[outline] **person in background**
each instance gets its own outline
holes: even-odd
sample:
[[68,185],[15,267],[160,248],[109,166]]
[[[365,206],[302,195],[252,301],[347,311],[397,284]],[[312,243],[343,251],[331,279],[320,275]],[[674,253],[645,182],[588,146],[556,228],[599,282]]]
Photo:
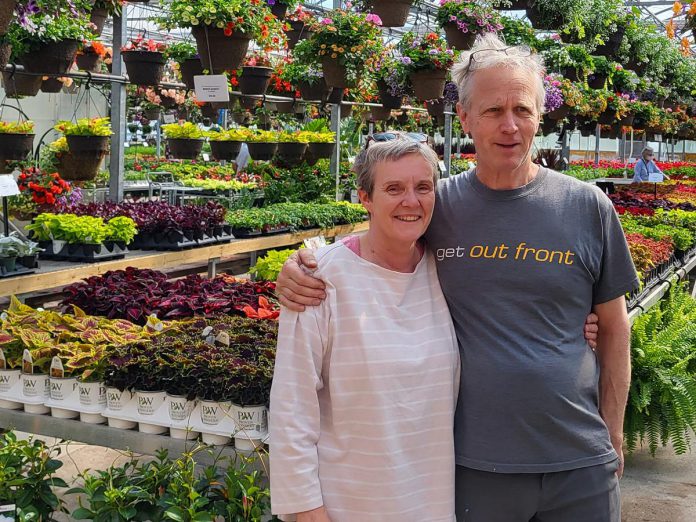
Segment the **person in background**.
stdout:
[[671,178],[662,172],[656,164],[654,160],[654,151],[651,147],[647,146],[642,149],[641,158],[636,163],[634,169],[634,174],[633,183],[638,183],[649,182],[649,174],[656,173],[663,174],[666,180]]

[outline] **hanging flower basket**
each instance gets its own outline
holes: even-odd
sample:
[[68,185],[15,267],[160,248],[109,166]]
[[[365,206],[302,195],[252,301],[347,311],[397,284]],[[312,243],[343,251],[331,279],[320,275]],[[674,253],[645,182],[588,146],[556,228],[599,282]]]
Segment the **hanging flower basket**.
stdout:
[[9,59],[11,54],[12,48],[11,44],[4,42],[6,43],[0,43],[0,71],[4,71],[5,67],[9,61]]
[[316,142],[312,143],[309,143],[307,150],[308,154],[318,159],[327,159],[331,157],[335,148],[335,143],[325,143]]
[[274,16],[280,20],[284,20],[288,9],[288,5],[286,3],[280,2],[276,0],[270,7],[271,11]]
[[56,93],[61,92],[64,86],[63,82],[62,82],[57,78],[48,78],[44,80],[43,79],[41,87],[41,91],[45,93]]
[[543,13],[535,6],[533,2],[530,2],[530,4],[526,9],[527,17],[534,28],[539,29],[551,30],[558,29],[563,25],[563,15],[560,13]]
[[621,45],[626,31],[626,25],[618,25],[616,31],[609,35],[604,44],[598,46],[593,54],[604,56],[610,58],[616,56]]
[[240,97],[239,98],[239,103],[242,108],[249,110],[254,109],[259,101],[257,98],[248,96],[242,96]]
[[210,145],[213,158],[218,161],[234,161],[238,156],[241,146],[241,142],[233,141],[215,141],[211,140]]
[[309,101],[322,100],[327,96],[329,89],[323,78],[321,78],[313,83],[306,81],[299,82],[297,86],[301,94],[303,100]]
[[421,101],[425,101],[435,99],[441,97],[444,91],[448,71],[441,69],[426,69],[410,72],[410,80],[413,87],[415,97]]
[[150,86],[159,84],[164,74],[164,68],[166,61],[163,53],[155,51],[137,51],[122,51],[123,60],[125,64],[130,83],[138,85],[146,85]]
[[250,156],[255,160],[260,161],[270,161],[274,155],[277,149],[278,143],[274,142],[252,142],[247,144],[249,151]]
[[313,32],[309,28],[304,22],[300,21],[289,21],[290,30],[286,31],[286,34],[288,42],[288,47],[290,50],[294,49],[298,42],[305,39],[309,38]]
[[97,37],[102,35],[103,30],[104,26],[109,14],[108,10],[104,8],[93,8],[90,14],[90,22],[96,27],[93,31]]
[[371,106],[370,109],[371,117],[372,121],[384,121],[388,120],[391,115],[391,109],[387,107],[379,106]]
[[57,163],[56,170],[63,179],[67,181],[86,181],[95,179],[101,169],[104,158],[106,155],[106,151],[92,150],[94,151],[77,153],[67,152],[63,152],[56,154]]
[[271,67],[259,66],[244,66],[242,69],[242,74],[238,77],[239,85],[239,90],[246,95],[261,95],[265,94],[268,88],[273,70]]
[[16,0],[0,0],[0,35],[5,35],[13,18],[14,10],[16,4]]
[[426,102],[426,108],[429,115],[437,121],[438,125],[444,124],[444,117],[445,103],[443,97],[438,99],[432,100]]
[[570,111],[570,107],[564,103],[556,109],[546,114],[550,119],[555,120],[561,120],[565,118],[569,115]]
[[200,106],[201,113],[204,118],[217,119],[219,109],[213,107],[211,103],[207,102]]
[[465,33],[459,30],[458,26],[454,22],[446,23],[443,28],[444,29],[447,41],[449,47],[459,50],[467,50],[471,49],[476,39],[477,34],[472,32]]
[[282,142],[277,144],[276,155],[280,160],[290,166],[299,164],[302,160],[308,147],[308,143],[288,142]]
[[543,135],[546,136],[550,134],[554,133],[558,125],[558,121],[552,119],[545,115],[542,120],[541,130]]
[[192,28],[192,34],[196,40],[198,51],[203,68],[209,70],[211,74],[219,74],[225,71],[237,69],[242,63],[248,49],[251,39],[241,34],[234,33],[230,36],[226,36],[223,29],[204,25],[199,25]]
[[94,53],[78,53],[76,57],[76,62],[78,69],[85,71],[94,72],[99,72],[101,69],[101,58],[98,54]]
[[289,114],[294,113],[295,109],[295,100],[287,100],[285,101],[276,101],[271,104],[275,107],[275,111],[281,114]]
[[625,127],[629,127],[633,125],[635,118],[635,114],[631,112],[629,112],[619,121],[620,125]]
[[346,88],[351,86],[351,82],[348,81],[347,74],[347,70],[346,66],[339,63],[338,59],[334,59],[329,56],[325,55],[321,57],[322,70],[325,82],[328,87]]
[[0,160],[20,161],[25,159],[32,151],[35,134],[18,134],[8,133],[6,134],[0,134]]
[[644,130],[646,127],[646,123],[644,119],[638,117],[634,117],[633,123],[631,125],[634,130]]
[[66,139],[69,151],[75,154],[98,152],[106,152],[109,150],[110,136],[97,136],[67,135]]
[[610,110],[606,110],[600,114],[597,120],[597,123],[604,125],[610,125],[614,123],[615,121],[615,113]]
[[382,80],[378,80],[377,85],[380,100],[383,107],[393,109],[398,109],[401,107],[403,100],[403,96],[393,96],[389,91],[389,86]]
[[158,121],[160,117],[161,111],[161,107],[155,107],[157,108],[152,108],[144,110],[143,112],[143,116],[149,120],[152,121]]
[[604,86],[608,78],[608,76],[604,74],[598,73],[593,73],[588,76],[587,82],[589,87],[595,89],[600,89],[604,88]]
[[179,139],[169,138],[167,141],[170,153],[173,158],[180,159],[196,159],[202,150],[204,140],[200,139]]
[[349,118],[352,114],[353,110],[353,105],[351,104],[341,104],[340,107],[340,118],[343,119]]
[[413,4],[413,0],[367,0],[367,11],[377,14],[381,19],[383,27],[403,27],[406,23],[410,9]]
[[180,71],[183,83],[186,85],[187,89],[192,90],[195,88],[194,81],[194,76],[203,75],[203,67],[199,58],[190,58],[183,61],[180,65]]
[[23,96],[35,96],[40,90],[42,83],[42,76],[29,75],[18,72],[3,72],[3,83],[6,94],[10,98],[15,98]]
[[66,74],[74,62],[80,42],[77,40],[63,40],[61,41],[41,44],[34,49],[26,53],[20,60],[22,64],[27,72],[53,74]]

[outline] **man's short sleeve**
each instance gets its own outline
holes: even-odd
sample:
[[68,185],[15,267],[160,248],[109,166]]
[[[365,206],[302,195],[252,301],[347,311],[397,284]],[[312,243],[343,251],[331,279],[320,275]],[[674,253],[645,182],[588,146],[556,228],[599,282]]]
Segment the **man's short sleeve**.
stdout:
[[627,242],[617,214],[608,198],[601,192],[598,202],[602,220],[602,255],[599,276],[593,288],[593,304],[599,304],[610,301],[640,287],[640,282],[631,258]]

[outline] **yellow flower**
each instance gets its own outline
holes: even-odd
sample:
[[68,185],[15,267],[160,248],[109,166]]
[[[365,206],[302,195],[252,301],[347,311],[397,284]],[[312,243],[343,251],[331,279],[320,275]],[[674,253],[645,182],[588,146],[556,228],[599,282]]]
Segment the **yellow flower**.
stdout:
[[326,47],[326,44],[321,44],[320,48],[323,49],[327,48]]
[[680,1],[675,1],[672,8],[674,15],[678,15],[680,14],[683,7],[683,6]]
[[331,58],[337,58],[337,54],[336,53],[332,53]]
[[356,50],[356,46],[352,46],[354,47],[351,47],[351,52],[355,52]]
[[338,52],[342,53],[344,52],[344,48],[343,47],[339,47],[341,48],[338,48]]

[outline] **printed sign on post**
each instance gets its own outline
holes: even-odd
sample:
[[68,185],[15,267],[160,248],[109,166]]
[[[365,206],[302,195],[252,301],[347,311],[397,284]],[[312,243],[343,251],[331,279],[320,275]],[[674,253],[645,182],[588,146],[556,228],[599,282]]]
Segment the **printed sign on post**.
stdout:
[[19,188],[17,182],[11,174],[5,175],[0,175],[0,196],[11,196],[20,194]]
[[660,183],[664,181],[664,177],[663,173],[649,173],[648,181],[654,183]]
[[196,99],[201,102],[225,102],[229,101],[228,81],[225,75],[200,75],[194,77],[194,82]]
[[167,124],[175,123],[176,119],[174,115],[172,114],[165,114],[163,118],[164,123]]

